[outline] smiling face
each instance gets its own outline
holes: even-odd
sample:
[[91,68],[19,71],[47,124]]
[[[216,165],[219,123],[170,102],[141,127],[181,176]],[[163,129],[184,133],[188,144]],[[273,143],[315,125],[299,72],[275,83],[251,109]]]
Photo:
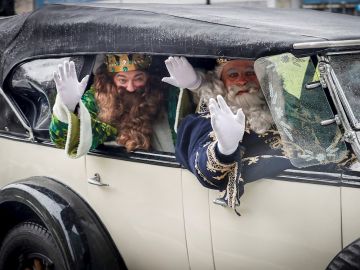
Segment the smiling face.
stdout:
[[148,75],[146,72],[142,71],[134,70],[136,71],[120,72],[116,73],[113,78],[114,82],[114,83],[118,89],[123,88],[127,90],[125,91],[131,92],[135,92],[136,90],[144,88],[146,84],[148,79]]
[[231,109],[235,112],[240,108],[243,110],[250,128],[252,130],[260,134],[269,129],[273,123],[271,115],[266,103],[265,98],[262,92],[254,70],[254,62],[246,60],[232,60],[227,62],[222,68],[221,79],[225,86],[227,92],[225,97]]
[[252,89],[261,89],[254,70],[254,62],[247,60],[231,60],[224,66],[221,75],[221,79],[228,90],[233,86],[237,86],[239,90],[238,95],[248,92]]

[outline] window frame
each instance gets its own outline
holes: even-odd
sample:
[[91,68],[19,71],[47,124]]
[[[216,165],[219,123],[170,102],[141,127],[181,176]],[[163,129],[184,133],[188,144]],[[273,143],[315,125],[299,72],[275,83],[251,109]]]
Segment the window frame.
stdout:
[[19,133],[9,132],[5,130],[1,130],[0,133],[0,137],[6,137],[24,139],[34,142],[35,140],[33,130],[29,124],[28,121],[22,112],[13,99],[8,96],[7,95],[4,91],[2,87],[0,87],[0,94],[4,99],[7,103],[19,121],[22,126],[25,130],[24,134]]

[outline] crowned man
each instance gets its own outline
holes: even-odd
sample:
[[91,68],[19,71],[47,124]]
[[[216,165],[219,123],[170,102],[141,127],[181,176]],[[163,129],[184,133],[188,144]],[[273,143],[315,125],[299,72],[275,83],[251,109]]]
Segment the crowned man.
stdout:
[[235,208],[239,203],[239,199],[243,192],[243,184],[268,176],[272,176],[292,166],[283,153],[281,145],[280,137],[274,127],[272,118],[254,71],[254,62],[246,60],[219,60],[216,69],[205,73],[194,69],[185,57],[170,57],[165,61],[170,77],[163,77],[163,81],[175,86],[189,89],[198,103],[197,113],[189,115],[182,120],[178,129],[176,152],[177,159],[196,176],[202,185],[209,188],[223,190],[222,199],[231,207]]
[[173,152],[174,148],[171,128],[172,124],[165,111],[164,84],[155,76],[148,73],[152,57],[140,54],[112,54],[105,56],[105,62],[97,69],[93,85],[85,92],[89,76],[84,77],[79,83],[77,76],[74,62],[65,62],[54,75],[56,86],[58,92],[53,110],[52,120],[49,128],[51,140],[59,147],[64,148],[69,156],[75,158],[82,156],[90,150],[107,141],[114,141],[125,147],[127,151],[156,149],[160,151]]

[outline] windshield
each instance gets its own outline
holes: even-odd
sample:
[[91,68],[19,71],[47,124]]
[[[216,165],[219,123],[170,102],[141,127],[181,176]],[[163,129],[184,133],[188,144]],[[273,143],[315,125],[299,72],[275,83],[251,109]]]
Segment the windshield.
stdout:
[[323,164],[340,161],[346,154],[346,146],[342,139],[342,135],[336,123],[325,126],[321,126],[321,121],[335,118],[325,94],[319,83],[314,85],[317,87],[310,89],[306,89],[306,85],[310,83],[319,81],[319,75],[310,58],[311,57],[297,58],[288,53],[275,56],[260,58],[255,63],[255,70],[260,82],[263,91],[273,117],[281,136],[285,151],[294,166],[301,167]]
[[[351,123],[355,129],[360,129],[360,65],[360,54],[350,54],[348,55],[337,55],[329,56],[329,62],[344,93],[346,98],[346,101],[350,107],[350,110],[347,110]],[[345,107],[348,105],[344,103]]]

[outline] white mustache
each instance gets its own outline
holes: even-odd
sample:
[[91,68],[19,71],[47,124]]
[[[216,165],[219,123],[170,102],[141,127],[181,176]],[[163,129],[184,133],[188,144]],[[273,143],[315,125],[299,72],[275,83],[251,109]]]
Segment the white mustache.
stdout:
[[243,86],[233,85],[229,87],[228,88],[228,92],[230,97],[235,97],[238,93],[243,92],[254,93],[259,91],[259,88],[257,84],[255,83],[250,82]]

